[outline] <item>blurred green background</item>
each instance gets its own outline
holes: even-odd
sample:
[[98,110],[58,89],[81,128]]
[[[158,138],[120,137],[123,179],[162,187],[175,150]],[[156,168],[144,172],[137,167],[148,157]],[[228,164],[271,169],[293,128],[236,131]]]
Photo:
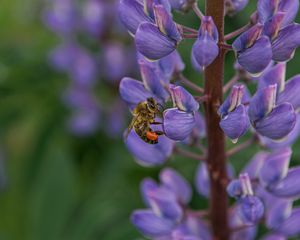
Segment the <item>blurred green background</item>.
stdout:
[[[48,64],[47,55],[57,42],[57,37],[42,24],[41,19],[42,1],[34,0],[2,0],[0,4],[0,148],[4,171],[1,168],[0,217],[0,240],[56,240],[60,239],[79,240],[92,240],[143,239],[129,222],[129,216],[133,209],[144,207],[139,195],[139,181],[147,176],[157,177],[160,168],[149,169],[138,166],[127,151],[121,139],[114,139],[99,130],[93,137],[83,138],[75,137],[66,130],[65,123],[69,113],[67,108],[61,102],[60,94],[66,87],[69,81],[66,75],[56,73]],[[195,169],[198,163],[192,160],[175,157],[166,164],[177,169],[190,180],[193,181]],[[226,32],[237,28],[247,22],[247,17],[254,8],[255,2],[251,1],[246,10],[232,19],[226,19]],[[189,56],[192,41],[185,41],[180,48],[187,66],[185,74],[199,84],[199,76],[191,69]],[[238,170],[247,162],[259,147],[255,147],[237,155],[231,160]],[[195,28],[199,25],[197,18],[192,14],[185,16],[176,13],[177,20]],[[288,78],[299,71],[300,52],[288,65]],[[226,80],[234,73],[232,69],[233,54],[229,53],[226,65]],[[195,194],[192,204],[194,208],[205,207],[208,202]],[[293,159],[300,161],[300,150],[294,147]]]

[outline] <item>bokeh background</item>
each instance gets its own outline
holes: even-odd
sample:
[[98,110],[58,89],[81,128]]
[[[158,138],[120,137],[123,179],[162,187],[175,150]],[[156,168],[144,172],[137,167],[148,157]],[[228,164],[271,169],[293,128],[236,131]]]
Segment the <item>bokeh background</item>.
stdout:
[[[116,23],[105,18],[104,24],[111,24],[103,28],[102,32],[84,31],[87,26],[79,24],[76,34],[71,34],[54,28],[46,17],[49,7],[56,1],[26,0],[2,0],[0,4],[0,189],[0,240],[94,240],[143,239],[130,223],[129,216],[133,209],[144,208],[139,193],[139,182],[146,176],[156,177],[160,168],[144,168],[139,166],[128,152],[122,140],[122,133],[129,121],[129,112],[118,98],[118,75],[111,77],[109,73],[114,73],[126,64],[119,59],[124,58],[132,64],[126,75],[139,78],[138,70],[131,44],[133,39]],[[66,61],[64,57],[74,58],[74,49],[64,52],[54,62],[53,51],[67,41],[76,41],[95,61],[90,73],[76,73],[83,75],[83,80],[89,82],[89,74],[92,74],[92,83],[83,83],[84,87],[65,69],[59,69],[56,61]],[[175,168],[192,182],[198,162],[174,156],[166,164]],[[179,49],[186,64],[185,75],[198,84],[203,84],[203,78],[193,70],[190,61],[190,49],[193,41],[187,40],[182,43]],[[255,8],[256,1],[251,0],[245,11],[226,21],[226,32],[236,29],[246,23],[251,13]],[[237,169],[241,168],[259,148],[254,146],[246,151],[236,155],[230,160]],[[199,22],[193,13],[185,15],[175,13],[175,20],[198,29]],[[291,77],[299,72],[300,51],[288,65],[287,77]],[[113,42],[122,43],[127,52],[107,54],[107,60],[104,56],[108,45]],[[227,56],[226,69],[226,80],[233,75],[233,63],[234,57],[232,53]],[[193,207],[202,208],[207,206],[207,202],[195,193],[192,202]],[[293,164],[300,163],[299,143],[294,147]],[[80,69],[90,68],[89,59],[75,65]],[[82,10],[87,0],[81,1],[69,1],[78,5],[76,9]],[[88,100],[86,106],[81,106],[81,100],[86,101],[90,96],[92,103]],[[105,13],[115,14],[113,7]],[[84,92],[84,97],[80,98],[80,91]],[[92,116],[87,119],[81,116]],[[73,21],[77,21],[75,13]],[[113,0],[107,2],[112,4]]]

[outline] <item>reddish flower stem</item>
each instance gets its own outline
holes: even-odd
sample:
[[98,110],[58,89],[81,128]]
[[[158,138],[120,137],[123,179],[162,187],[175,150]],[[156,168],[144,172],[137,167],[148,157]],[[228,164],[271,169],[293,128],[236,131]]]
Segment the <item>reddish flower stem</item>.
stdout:
[[[228,208],[228,202],[226,190],[227,179],[226,164],[225,139],[223,131],[219,127],[220,118],[217,112],[217,107],[222,103],[223,91],[224,60],[226,49],[221,48],[218,56],[212,64],[205,69],[205,94],[209,96],[207,101],[205,103],[205,113],[207,132],[208,147],[207,150],[207,162],[211,185],[210,194],[210,216],[214,240],[229,240],[230,230],[228,224],[228,218],[227,214]],[[219,43],[224,43],[224,0],[206,0],[206,15],[212,17],[217,27],[219,34]]]

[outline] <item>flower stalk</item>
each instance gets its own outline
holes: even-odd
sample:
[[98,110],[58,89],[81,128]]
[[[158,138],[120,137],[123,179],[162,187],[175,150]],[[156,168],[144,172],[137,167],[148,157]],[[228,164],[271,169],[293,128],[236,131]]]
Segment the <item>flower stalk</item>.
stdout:
[[[207,151],[207,163],[211,184],[211,191],[210,195],[211,199],[210,204],[210,217],[214,239],[223,240],[229,239],[230,231],[228,225],[228,221],[227,210],[228,206],[226,188],[227,175],[226,168],[225,138],[223,132],[219,126],[220,118],[215,107],[222,103],[223,91],[224,59],[226,50],[221,48],[220,49],[219,54],[215,61],[205,69],[205,92],[209,97],[205,104],[208,146]],[[224,0],[206,0],[206,16],[212,16],[219,32],[219,43],[224,43]]]

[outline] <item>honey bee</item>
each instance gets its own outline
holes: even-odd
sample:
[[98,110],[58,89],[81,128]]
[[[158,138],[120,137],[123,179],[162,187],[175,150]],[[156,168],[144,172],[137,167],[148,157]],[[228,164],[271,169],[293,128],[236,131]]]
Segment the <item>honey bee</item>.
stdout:
[[155,122],[155,118],[157,114],[161,112],[159,108],[160,106],[156,101],[154,98],[147,98],[147,100],[139,103],[138,104],[132,112],[133,118],[128,128],[127,132],[125,136],[126,140],[131,130],[133,129],[140,138],[147,143],[152,144],[157,144],[158,142],[158,137],[159,135],[163,135],[163,131],[153,131],[151,128],[151,124],[155,125],[162,124],[158,122]]

